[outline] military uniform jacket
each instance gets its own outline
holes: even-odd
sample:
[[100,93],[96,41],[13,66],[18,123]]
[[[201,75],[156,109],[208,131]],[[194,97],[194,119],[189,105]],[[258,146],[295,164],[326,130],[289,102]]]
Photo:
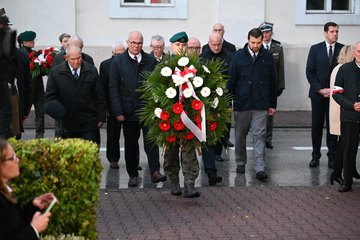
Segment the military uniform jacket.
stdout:
[[137,113],[141,108],[142,106],[140,99],[141,93],[137,92],[137,89],[142,85],[145,80],[140,73],[146,71],[150,72],[154,70],[156,63],[156,59],[152,56],[142,51],[141,52],[142,57],[139,63],[130,57],[127,49],[125,52],[117,56],[112,60],[110,70],[110,90],[111,104],[114,116],[124,115],[126,121],[139,121]]
[[283,48],[280,42],[277,41],[273,39],[272,38],[269,50],[272,53],[274,61],[275,74],[276,76],[278,89],[281,90],[285,89],[285,82],[284,63],[284,57]]
[[92,65],[84,61],[82,62],[80,75],[78,80],[75,80],[68,65],[68,62],[65,61],[60,64],[52,68],[49,77],[46,90],[46,101],[58,100],[64,105],[66,112],[65,116],[63,119],[63,126],[66,131],[75,133],[78,132],[92,131],[98,129],[97,122],[106,122],[106,105],[102,87],[98,76],[97,69]]

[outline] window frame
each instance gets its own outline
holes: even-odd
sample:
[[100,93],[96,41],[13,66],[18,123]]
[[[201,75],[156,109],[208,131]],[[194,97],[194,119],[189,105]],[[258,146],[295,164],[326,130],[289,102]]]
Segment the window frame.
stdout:
[[122,0],[109,0],[109,12],[110,18],[136,19],[187,19],[188,15],[188,0],[171,0],[171,4],[165,3],[153,3],[151,4],[150,0],[144,0],[144,3],[126,3]]
[[[322,10],[306,10],[306,0],[296,0],[296,14],[295,25],[322,25],[325,23],[330,21],[335,22],[340,25],[358,25],[360,21],[360,0],[348,0],[351,7],[350,11],[338,11],[340,10],[333,11],[331,9],[331,5],[326,7],[326,8],[331,10],[330,12]],[[330,0],[323,0],[326,1],[332,1]]]
[[[343,14],[353,14],[354,12],[354,0],[347,0],[349,3],[349,10],[332,10],[332,0],[321,0],[325,2],[324,3],[325,9],[323,10],[307,10],[306,8],[306,13],[311,14],[317,14],[315,13],[324,14],[338,14],[336,13]],[[306,1],[307,3],[307,0]]]

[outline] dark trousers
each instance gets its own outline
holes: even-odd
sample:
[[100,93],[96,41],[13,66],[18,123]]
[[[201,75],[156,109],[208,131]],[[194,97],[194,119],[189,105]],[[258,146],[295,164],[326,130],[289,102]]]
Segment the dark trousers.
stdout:
[[64,134],[64,138],[80,138],[82,139],[91,141],[97,143],[100,147],[100,133],[99,129],[97,129],[92,131],[76,132],[67,132]]
[[[215,164],[215,156],[214,147],[207,146],[209,147],[205,148],[202,148],[202,159],[204,166],[205,171],[208,176],[212,175],[216,175],[217,171]],[[221,146],[222,148],[222,145]]]
[[[121,132],[122,122],[117,121],[115,117],[113,116],[108,116],[107,119],[106,131],[107,133],[106,154],[106,156],[109,162],[118,162],[120,158],[120,136]],[[137,151],[139,151],[139,148],[137,148]]]
[[40,138],[43,137],[44,133],[44,119],[45,111],[44,106],[45,98],[44,87],[42,77],[38,77],[40,78],[32,79],[31,81],[32,93],[31,97],[35,110],[35,120],[36,134],[36,138]]
[[326,141],[328,149],[328,153],[327,154],[329,161],[334,161],[336,152],[336,143],[337,139],[336,135],[330,134],[329,129],[329,98],[323,98],[321,99],[311,99],[312,115],[312,129],[311,127],[312,147],[313,148],[312,157],[314,159],[320,159],[321,155],[321,146],[323,131],[324,123],[326,120],[326,131],[327,129]]
[[336,150],[335,161],[334,170],[331,175],[333,179],[341,178],[342,177],[343,163],[343,153],[341,137],[339,135],[338,138],[336,146]]
[[358,149],[359,139],[360,127],[359,123],[355,123],[341,122],[341,131],[342,145],[342,149],[344,153],[343,158],[343,167],[344,185],[347,186],[351,186],[353,182],[353,175],[356,163],[356,157]]
[[123,129],[125,148],[125,159],[127,171],[130,177],[138,177],[138,172],[137,168],[139,164],[139,147],[138,142],[140,135],[140,130],[144,131],[143,132],[144,145],[144,149],[148,159],[148,162],[151,173],[156,172],[154,171],[159,171],[160,167],[159,158],[159,151],[158,147],[155,143],[148,141],[147,137],[148,129],[143,126],[137,121],[123,121]]
[[220,156],[222,155],[222,150],[224,145],[226,148],[226,145],[230,138],[231,123],[227,123],[226,126],[227,126],[227,130],[225,130],[223,137],[219,141],[213,148],[214,154]]

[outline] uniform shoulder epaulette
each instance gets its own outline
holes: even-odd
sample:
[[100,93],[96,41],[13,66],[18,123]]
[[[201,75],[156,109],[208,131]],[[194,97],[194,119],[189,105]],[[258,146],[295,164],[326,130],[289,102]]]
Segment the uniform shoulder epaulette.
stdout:
[[276,44],[281,45],[281,42],[274,39],[271,40],[271,41]]

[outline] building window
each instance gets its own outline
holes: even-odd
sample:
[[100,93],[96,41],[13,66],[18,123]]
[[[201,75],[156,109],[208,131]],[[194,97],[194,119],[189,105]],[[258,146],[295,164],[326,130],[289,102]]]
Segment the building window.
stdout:
[[307,0],[306,3],[306,12],[309,13],[341,13],[339,12],[347,13],[352,12],[352,6],[353,1],[349,0]]
[[173,5],[174,1],[175,0],[122,0],[121,3],[122,6],[150,6],[154,7],[159,6],[166,6]]
[[187,0],[109,0],[109,13],[111,18],[116,18],[139,19],[187,19]]
[[296,0],[296,25],[324,25],[325,23],[330,21],[335,22],[340,25],[358,25],[360,21],[360,0],[301,0]]

